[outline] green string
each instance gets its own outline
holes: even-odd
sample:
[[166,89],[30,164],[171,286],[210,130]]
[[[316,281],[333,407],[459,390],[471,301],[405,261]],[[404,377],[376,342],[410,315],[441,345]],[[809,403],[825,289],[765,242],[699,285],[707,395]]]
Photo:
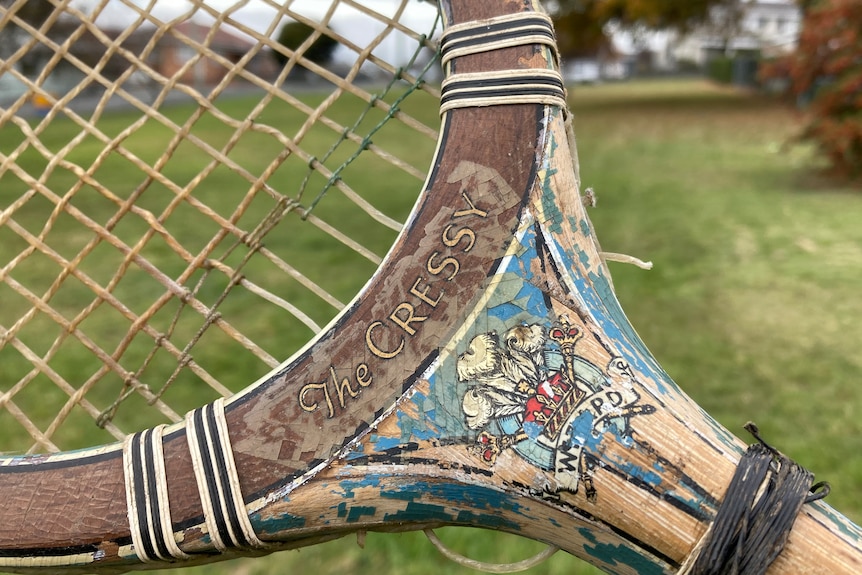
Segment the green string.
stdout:
[[[341,178],[343,171],[361,155],[372,144],[372,139],[377,132],[400,111],[400,106],[403,101],[425,83],[424,77],[440,59],[439,48],[425,65],[414,82],[409,85],[406,91],[394,100],[383,119],[368,132],[359,143],[356,150],[339,166],[333,170],[331,176],[302,215],[303,219],[307,218],[326,194]],[[380,93],[374,95],[352,126],[343,130],[340,136],[320,159],[313,157],[308,161],[308,170],[300,188],[299,196],[303,194],[314,171],[313,164],[316,162],[325,163],[340,146],[347,140],[350,133],[356,133],[358,128],[379,100],[383,100],[403,78],[404,71],[412,67],[424,48],[426,39],[433,36],[441,21],[439,13],[429,35],[422,35],[419,39],[418,45],[407,64],[397,69],[392,78]]]

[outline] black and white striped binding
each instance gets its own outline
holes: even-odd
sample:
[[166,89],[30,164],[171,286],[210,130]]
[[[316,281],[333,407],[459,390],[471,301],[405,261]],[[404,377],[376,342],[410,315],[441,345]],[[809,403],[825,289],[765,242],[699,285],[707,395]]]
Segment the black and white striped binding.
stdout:
[[538,44],[550,47],[556,55],[556,46],[553,25],[550,17],[541,13],[528,12],[502,16],[486,20],[469,22],[450,27],[441,37],[441,64],[445,65],[451,59],[471,54],[510,47],[531,44]]
[[174,534],[169,506],[163,451],[163,431],[164,425],[129,436],[123,445],[123,454],[127,509],[134,551],[142,562],[167,561],[190,558],[178,547]]
[[224,399],[220,399],[186,414],[186,432],[206,523],[212,543],[220,552],[232,548],[249,549],[266,547],[265,543],[257,537],[250,522],[240,487],[238,475],[229,438],[224,409]]
[[565,108],[566,104],[564,84],[560,73],[554,70],[528,69],[530,70],[508,70],[478,73],[454,74],[442,82],[441,105],[441,114],[451,109],[466,107],[479,107],[509,104],[543,104],[559,106]]

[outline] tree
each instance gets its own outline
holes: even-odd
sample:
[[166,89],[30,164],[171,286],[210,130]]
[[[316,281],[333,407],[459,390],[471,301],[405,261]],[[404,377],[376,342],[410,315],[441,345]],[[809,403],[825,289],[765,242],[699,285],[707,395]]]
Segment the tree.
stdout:
[[637,26],[653,28],[672,28],[685,30],[708,21],[716,8],[724,8],[735,13],[740,0],[559,0],[551,6],[562,54],[569,55],[592,51],[606,42],[603,31],[609,22],[616,22],[624,26]]
[[806,106],[806,123],[801,136],[816,143],[838,173],[855,177],[862,176],[862,3],[858,0],[822,0],[809,3],[797,49],[794,54],[773,64],[764,71],[764,76],[775,77],[782,73],[789,75],[791,92],[798,102]]
[[[31,27],[37,29],[45,22],[53,10],[53,6],[49,0],[28,0],[22,4],[19,3],[11,18],[0,35],[0,58],[7,59],[15,52],[29,39],[30,35],[18,23],[19,21],[25,23]],[[30,54],[26,54],[20,59],[22,70],[25,74],[32,75],[37,73],[35,58]],[[15,3],[13,0],[0,0],[0,5],[9,12]]]
[[[279,32],[278,42],[291,52],[297,52],[308,39],[317,32],[315,28],[305,23],[297,21],[292,21],[284,25]],[[319,65],[325,65],[331,58],[338,45],[337,41],[329,35],[319,34],[301,55],[305,59]],[[273,55],[282,67],[287,63],[289,56],[279,51],[273,51]]]
[[[48,0],[27,0],[16,9],[15,16],[36,28],[38,28],[46,20],[53,10],[53,4]],[[9,10],[15,2],[12,0],[0,0],[0,5]]]
[[564,14],[575,11],[589,14],[597,20],[606,22],[612,20],[632,24],[637,23],[655,27],[683,27],[705,21],[710,16],[710,10],[716,6],[737,4],[738,0],[559,0],[554,10],[555,14]]

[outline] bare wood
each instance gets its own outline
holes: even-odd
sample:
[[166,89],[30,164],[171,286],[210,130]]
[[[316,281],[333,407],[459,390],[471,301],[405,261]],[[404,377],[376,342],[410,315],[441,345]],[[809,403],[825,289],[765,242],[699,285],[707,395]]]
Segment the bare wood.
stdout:
[[[311,544],[360,529],[400,530],[442,525],[465,525],[510,531],[550,543],[617,573],[673,573],[682,566],[712,522],[745,446],[688,399],[649,355],[620,310],[581,201],[562,111],[537,104],[454,110],[445,115],[438,158],[411,222],[367,289],[320,337],[263,381],[228,401],[227,421],[244,499],[258,536],[278,549]],[[0,567],[24,572],[48,566],[79,570],[124,570],[141,566],[131,547],[119,446],[75,454],[0,459]],[[783,554],[769,573],[853,574],[862,571],[862,532],[823,503],[805,506]],[[217,554],[207,533],[183,423],[168,428],[165,456],[171,511],[180,549],[194,556],[187,565],[241,553]],[[545,68],[553,64],[544,47],[526,46],[457,58],[452,72]],[[449,25],[537,8],[527,2],[442,2]]]

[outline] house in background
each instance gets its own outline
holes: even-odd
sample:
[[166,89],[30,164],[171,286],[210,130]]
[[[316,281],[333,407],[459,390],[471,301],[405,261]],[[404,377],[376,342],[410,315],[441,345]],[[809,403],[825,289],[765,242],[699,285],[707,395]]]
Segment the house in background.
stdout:
[[766,57],[781,55],[793,51],[796,47],[802,24],[802,13],[795,0],[750,0],[741,2],[738,14],[724,14],[716,9],[713,23],[703,27],[680,39],[674,51],[678,59],[687,59],[704,65],[714,54],[728,54],[737,51],[756,51]]
[[706,69],[720,62],[728,62],[732,83],[750,86],[755,83],[759,61],[763,58],[772,58],[790,53],[796,48],[802,25],[802,13],[795,0],[742,0],[734,12],[721,9],[714,9],[712,23],[700,27],[691,33],[677,38],[672,49],[673,56],[677,62],[687,62]]
[[611,23],[605,28],[607,43],[587,54],[568,54],[564,62],[564,75],[567,80],[584,82],[626,78],[641,75],[693,73],[709,70],[719,64],[726,67],[727,81],[742,85],[751,85],[755,83],[760,60],[787,54],[796,48],[802,24],[802,14],[795,0],[740,0],[734,7],[713,8],[710,22],[685,33],[669,30],[655,30],[643,28],[630,28]]
[[[257,43],[235,28],[224,25],[216,29],[193,21],[185,21],[173,27],[174,33],[169,33],[160,38],[148,60],[155,70],[166,77],[172,77],[180,73],[179,82],[192,85],[204,86],[217,84],[228,74],[230,64],[235,64],[253,50]],[[269,50],[259,50],[245,67],[248,71],[262,78],[273,78],[278,72],[278,67]],[[209,49],[217,58],[203,56],[195,63],[182,72],[182,68],[197,55],[197,51],[186,42],[185,38],[196,44],[206,44]],[[236,80],[242,80],[242,76],[237,76]]]
[[570,53],[563,58],[561,71],[566,81],[576,83],[591,83],[610,80],[621,80],[627,78],[631,73],[631,64],[632,56],[620,50],[613,38],[609,37],[607,42],[593,50],[576,53]]
[[[72,17],[66,16],[55,20],[45,33],[50,42],[58,46],[68,44],[64,57],[56,61],[54,48],[42,42],[36,43],[20,58],[16,59],[13,65],[14,73],[7,73],[0,76],[0,100],[11,102],[29,93],[35,99],[44,104],[48,100],[29,87],[29,82],[19,79],[24,76],[32,81],[44,75],[39,90],[52,94],[63,94],[74,91],[85,96],[99,92],[105,88],[99,77],[88,73],[98,66],[100,76],[105,83],[114,81],[127,72],[131,65],[126,58],[118,54],[119,49],[141,54],[152,33],[133,32],[125,35],[119,41],[120,31],[100,30],[110,41],[117,43],[118,47],[110,51],[99,37],[88,29],[82,29],[80,21]],[[22,34],[19,42],[26,42],[30,37]],[[17,44],[5,49],[17,50]],[[50,67],[49,73],[44,74],[45,67]],[[0,59],[10,55],[0,53]]]
[[709,70],[716,62],[728,66],[729,80],[742,85],[754,84],[760,59],[783,55],[795,50],[802,25],[802,13],[795,0],[740,0],[735,6],[713,8],[709,22],[685,33],[669,30],[632,29],[610,25],[606,31],[633,75],[646,74],[668,74]]

